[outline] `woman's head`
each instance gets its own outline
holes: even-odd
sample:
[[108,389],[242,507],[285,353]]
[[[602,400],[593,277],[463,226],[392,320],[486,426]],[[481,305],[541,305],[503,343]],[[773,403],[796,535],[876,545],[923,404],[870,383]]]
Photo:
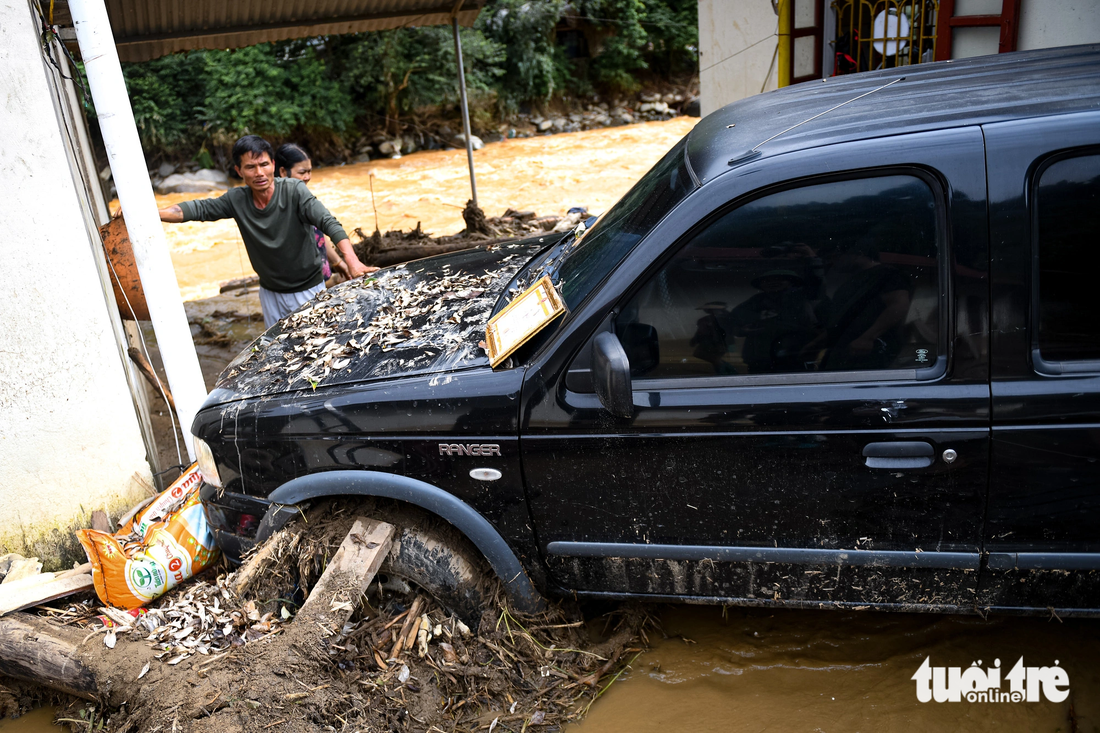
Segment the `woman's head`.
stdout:
[[277,174],[281,177],[292,177],[308,183],[311,177],[312,166],[309,154],[301,147],[292,143],[285,143],[278,148],[275,153],[275,163]]

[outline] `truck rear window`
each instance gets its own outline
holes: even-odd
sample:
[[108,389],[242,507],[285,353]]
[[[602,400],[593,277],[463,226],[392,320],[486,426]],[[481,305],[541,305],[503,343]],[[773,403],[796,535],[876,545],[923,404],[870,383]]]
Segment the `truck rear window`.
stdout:
[[1100,265],[1100,247],[1097,242],[1100,229],[1100,155],[1085,155],[1057,161],[1043,171],[1039,181],[1037,196],[1038,275],[1038,348],[1043,360],[1051,362],[1100,360],[1100,309],[1094,290]]

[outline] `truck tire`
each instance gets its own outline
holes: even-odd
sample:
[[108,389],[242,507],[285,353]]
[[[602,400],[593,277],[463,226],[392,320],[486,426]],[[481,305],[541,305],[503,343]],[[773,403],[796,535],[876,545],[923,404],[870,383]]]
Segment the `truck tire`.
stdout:
[[396,529],[394,544],[389,557],[383,563],[376,580],[384,586],[393,586],[403,582],[421,589],[475,630],[487,601],[491,600],[488,581],[491,572],[487,564],[471,543],[449,524],[420,510],[394,502],[367,500],[362,510],[363,514],[391,523]]

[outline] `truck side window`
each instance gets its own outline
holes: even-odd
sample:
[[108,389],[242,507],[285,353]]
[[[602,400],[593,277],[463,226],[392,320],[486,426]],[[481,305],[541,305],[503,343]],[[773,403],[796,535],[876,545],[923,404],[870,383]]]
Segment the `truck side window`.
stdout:
[[1100,263],[1100,155],[1087,155],[1056,161],[1041,173],[1037,193],[1038,281],[1038,345],[1041,357],[1046,361],[1100,360],[1100,310],[1093,290]]
[[887,175],[804,186],[761,197],[725,213],[694,235],[631,299],[616,321],[616,332],[630,359],[633,376],[657,378],[923,368],[932,365],[941,351],[941,246],[935,194],[923,179],[909,175]]

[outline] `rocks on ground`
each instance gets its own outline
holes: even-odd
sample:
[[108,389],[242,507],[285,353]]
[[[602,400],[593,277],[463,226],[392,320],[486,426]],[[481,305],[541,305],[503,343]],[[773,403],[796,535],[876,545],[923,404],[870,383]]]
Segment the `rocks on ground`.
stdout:
[[[158,194],[183,193],[210,193],[223,191],[228,189],[230,184],[228,175],[221,171],[213,169],[202,169],[191,172],[175,172],[175,166],[166,163],[151,172],[150,180]],[[167,171],[166,175],[161,174]]]

